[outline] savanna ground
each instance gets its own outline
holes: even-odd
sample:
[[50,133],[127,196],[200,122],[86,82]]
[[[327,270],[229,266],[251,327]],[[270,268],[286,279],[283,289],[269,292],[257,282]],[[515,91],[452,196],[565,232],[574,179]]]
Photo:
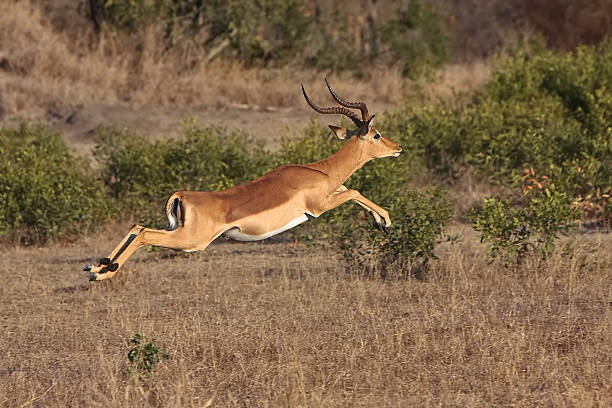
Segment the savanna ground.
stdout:
[[[519,269],[507,269],[489,263],[486,251],[464,227],[454,227],[466,236],[462,242],[440,246],[440,257],[420,279],[369,279],[345,268],[335,252],[276,241],[250,244],[216,243],[203,252],[185,255],[139,252],[114,280],[87,284],[85,272],[77,272],[85,262],[112,249],[118,236],[109,232],[67,246],[3,249],[2,255],[6,261],[0,272],[2,281],[0,394],[1,406],[373,406],[610,406],[612,402],[612,277],[610,273],[612,237],[608,234],[588,234],[564,240],[548,262],[529,257]],[[168,358],[160,360],[151,376],[136,377],[128,370],[129,341],[137,332],[152,340]]]
[[[260,243],[214,242],[206,251],[190,254],[139,251],[113,280],[90,284],[81,267],[106,255],[127,231],[128,224],[112,222],[99,234],[42,246],[25,247],[3,244],[0,295],[0,406],[94,406],[115,407],[138,406],[574,406],[583,407],[612,406],[612,235],[579,231],[561,239],[547,261],[530,255],[519,266],[506,268],[490,261],[487,251],[466,221],[465,213],[500,186],[472,182],[469,175],[449,189],[458,213],[448,233],[463,238],[436,246],[438,258],[416,276],[369,277],[346,267],[337,250],[294,243],[286,235]],[[274,149],[282,136],[304,128],[312,116],[298,90],[302,81],[316,102],[330,101],[322,79],[327,74],[339,94],[365,100],[374,111],[391,110],[418,89],[427,98],[449,98],[472,90],[489,78],[491,67],[489,56],[448,63],[422,82],[405,79],[394,66],[370,67],[364,77],[292,66],[272,69],[246,68],[229,60],[204,64],[189,46],[167,54],[146,30],[140,33],[144,51],[137,54],[119,34],[102,37],[95,48],[86,44],[92,40],[68,1],[43,1],[45,7],[57,7],[52,18],[26,0],[0,3],[0,119],[3,126],[36,121],[58,131],[77,153],[90,156],[96,126],[116,123],[156,139],[180,135],[180,120],[193,116],[202,126],[215,125],[244,129]],[[135,333],[153,341],[162,357],[150,373],[135,371],[128,358]],[[568,12],[567,27],[591,27],[611,16],[608,2],[589,2],[578,19]],[[466,30],[457,41],[476,49],[484,38],[502,36],[489,30],[497,23],[483,19],[481,31]],[[74,30],[67,35],[60,27],[72,22]]]

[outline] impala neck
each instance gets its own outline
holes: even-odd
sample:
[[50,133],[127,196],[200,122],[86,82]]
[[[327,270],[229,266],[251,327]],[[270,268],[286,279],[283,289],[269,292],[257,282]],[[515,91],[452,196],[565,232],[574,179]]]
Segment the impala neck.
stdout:
[[362,145],[357,137],[353,137],[338,151],[329,157],[314,163],[311,166],[326,173],[330,178],[334,189],[341,185],[356,171],[362,167],[365,163],[371,159],[362,149]]

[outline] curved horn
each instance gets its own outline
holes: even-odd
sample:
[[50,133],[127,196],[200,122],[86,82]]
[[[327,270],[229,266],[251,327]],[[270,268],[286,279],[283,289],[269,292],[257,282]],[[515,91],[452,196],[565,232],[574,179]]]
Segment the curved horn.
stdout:
[[356,126],[360,127],[363,123],[355,113],[344,107],[334,107],[324,108],[320,107],[313,103],[307,94],[302,84],[302,91],[305,98],[307,102],[310,106],[312,108],[316,111],[323,114],[341,114],[346,116],[352,120]]
[[370,118],[366,104],[363,102],[347,102],[337,95],[331,87],[326,77],[325,81],[330,92],[333,98],[341,105],[345,107],[350,108],[359,109],[361,112],[363,122],[367,122]]

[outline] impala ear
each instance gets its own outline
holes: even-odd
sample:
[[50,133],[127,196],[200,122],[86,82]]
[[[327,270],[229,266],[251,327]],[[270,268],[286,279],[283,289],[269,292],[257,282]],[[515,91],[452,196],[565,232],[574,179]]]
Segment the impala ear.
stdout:
[[336,136],[341,139],[346,139],[347,137],[347,129],[345,128],[332,125],[329,125],[329,127]]
[[373,127],[374,119],[375,115],[372,115],[368,121],[367,120],[368,128],[368,132]]

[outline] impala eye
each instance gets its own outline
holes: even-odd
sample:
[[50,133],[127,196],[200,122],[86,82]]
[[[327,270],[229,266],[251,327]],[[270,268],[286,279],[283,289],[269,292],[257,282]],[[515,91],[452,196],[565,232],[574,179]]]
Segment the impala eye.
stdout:
[[377,133],[374,135],[374,139],[378,139],[382,136],[378,133]]

